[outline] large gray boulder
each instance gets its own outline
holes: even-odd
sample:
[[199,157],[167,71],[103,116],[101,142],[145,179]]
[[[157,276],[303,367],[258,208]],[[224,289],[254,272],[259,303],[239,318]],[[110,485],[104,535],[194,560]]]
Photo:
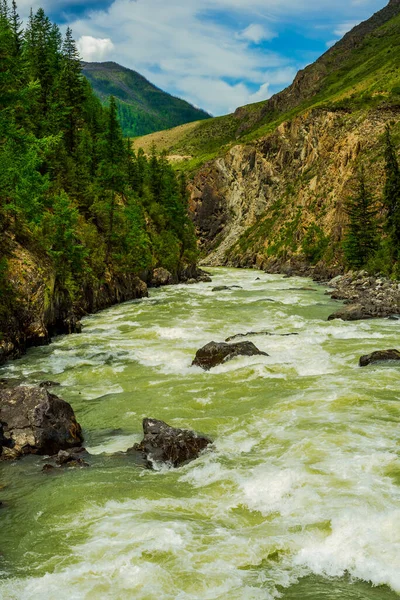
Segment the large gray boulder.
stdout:
[[163,268],[156,268],[153,273],[151,284],[152,286],[157,287],[165,286],[170,285],[174,283],[174,278],[172,274],[167,270]]
[[230,344],[228,343],[218,343],[213,341],[197,351],[195,359],[193,361],[192,366],[199,366],[205,370],[209,370],[234,358],[237,356],[252,356],[259,355],[268,356],[268,354],[259,350],[252,342],[247,341]]
[[3,447],[2,458],[17,458],[28,454],[53,455],[64,449],[80,446],[83,440],[81,428],[77,422],[72,408],[67,402],[52,394],[45,388],[22,386],[0,389],[0,421],[3,427],[3,433],[8,447]]
[[361,357],[359,361],[359,366],[364,367],[374,363],[392,361],[400,361],[400,352],[395,349],[390,349],[388,350],[376,351],[369,354]]
[[207,437],[200,435],[193,431],[176,428],[170,426],[164,422],[156,419],[144,418],[143,425],[144,437],[142,441],[127,452],[141,452],[146,460],[148,468],[152,468],[152,461],[166,463],[174,467],[178,467],[197,458],[202,451],[213,441]]

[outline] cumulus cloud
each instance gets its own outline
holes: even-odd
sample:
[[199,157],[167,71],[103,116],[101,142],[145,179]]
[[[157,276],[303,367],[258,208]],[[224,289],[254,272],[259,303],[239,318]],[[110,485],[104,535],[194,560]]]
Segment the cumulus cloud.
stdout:
[[88,0],[84,3],[73,0],[21,0],[24,6],[39,1],[53,15],[59,8],[60,22],[65,20],[65,14],[75,14],[69,20],[83,58],[89,61],[112,59],[127,67],[137,70],[158,86],[195,104],[217,115],[233,110],[240,105],[266,98],[291,82],[297,70],[318,56],[313,54],[297,52],[295,40],[291,46],[288,32],[297,30],[297,39],[315,35],[321,42],[321,53],[326,41],[342,34],[337,32],[352,26],[356,19],[361,20],[384,6],[386,0],[336,0],[333,5],[331,0],[211,0],[140,0]]
[[90,36],[81,36],[77,44],[79,52],[83,60],[89,62],[98,62],[110,57],[110,55],[114,49],[114,44],[110,38],[97,38]]
[[255,44],[258,44],[263,41],[270,40],[277,36],[273,31],[260,24],[251,24],[238,35],[239,39],[247,40]]

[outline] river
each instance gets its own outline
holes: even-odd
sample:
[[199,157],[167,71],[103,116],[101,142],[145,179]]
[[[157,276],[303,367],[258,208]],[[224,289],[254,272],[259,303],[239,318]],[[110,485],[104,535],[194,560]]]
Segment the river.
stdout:
[[[386,320],[356,322],[326,321],[339,304],[325,295],[325,288],[305,279],[270,275],[249,270],[213,269],[213,283],[150,290],[150,298],[121,305],[84,319],[83,334],[59,337],[48,347],[31,349],[26,356],[0,369],[0,377],[26,377],[32,382],[50,379],[62,384],[53,391],[72,404],[84,433],[92,467],[42,473],[43,456],[0,465],[1,498],[7,504],[0,512],[0,599],[7,600],[176,600],[331,599],[394,600],[400,596],[400,404],[399,367],[392,364],[358,368],[358,358],[373,350],[399,347],[398,322]],[[193,429],[213,437],[214,448],[181,469],[148,471],[137,466],[129,456],[113,454],[127,449],[142,438],[141,419],[146,416],[164,420],[171,425]],[[210,341],[253,330],[296,335],[247,337],[271,356],[239,357],[208,372],[190,366],[197,349]],[[242,287],[213,293],[214,285],[237,285]]]

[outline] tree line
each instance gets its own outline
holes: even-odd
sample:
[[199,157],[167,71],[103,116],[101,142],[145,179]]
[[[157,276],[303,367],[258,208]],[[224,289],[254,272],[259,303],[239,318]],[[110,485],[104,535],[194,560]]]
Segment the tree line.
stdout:
[[365,268],[371,272],[379,272],[389,276],[400,277],[400,168],[390,126],[386,125],[384,141],[385,178],[380,207],[367,182],[364,166],[359,169],[356,194],[347,201],[345,209],[348,216],[348,226],[343,245],[345,258],[347,265],[353,268]]
[[23,29],[15,1],[0,0],[0,294],[7,296],[7,265],[13,241],[29,246],[53,262],[58,284],[73,295],[77,293],[83,282],[102,280],[106,273],[142,273],[160,265],[176,273],[182,264],[195,262],[197,255],[194,229],[187,212],[188,198],[184,178],[176,175],[165,156],[158,156],[154,150],[149,158],[141,150],[134,152],[129,141],[123,138],[115,100],[111,97],[107,107],[101,105],[81,71],[81,61],[70,28],[63,37],[57,25],[53,24],[42,9],[30,14],[27,26]]

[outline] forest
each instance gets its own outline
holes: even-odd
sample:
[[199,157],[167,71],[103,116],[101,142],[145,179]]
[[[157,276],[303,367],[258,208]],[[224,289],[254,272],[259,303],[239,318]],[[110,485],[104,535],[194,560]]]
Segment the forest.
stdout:
[[35,251],[52,262],[56,275],[57,287],[67,292],[73,301],[78,297],[83,285],[102,280],[106,274],[140,274],[143,278],[156,267],[165,267],[175,275],[183,265],[195,263],[197,255],[194,229],[187,213],[188,201],[185,178],[175,174],[165,157],[153,151],[149,156],[132,150],[129,140],[123,138],[115,99],[111,97],[106,108],[94,95],[89,83],[82,74],[82,65],[71,30],[62,35],[57,25],[53,24],[42,9],[30,15],[27,27],[23,29],[15,1],[2,0],[0,7],[0,287],[2,312],[13,300],[7,270],[13,244],[18,243]]

